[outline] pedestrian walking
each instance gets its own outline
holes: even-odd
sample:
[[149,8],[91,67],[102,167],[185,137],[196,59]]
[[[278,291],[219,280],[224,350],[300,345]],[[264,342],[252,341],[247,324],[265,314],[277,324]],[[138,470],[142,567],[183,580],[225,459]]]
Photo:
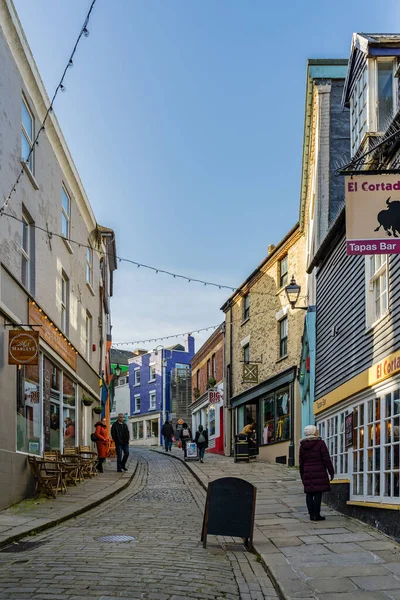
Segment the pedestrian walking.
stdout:
[[129,441],[130,437],[129,430],[127,425],[124,421],[124,416],[121,412],[118,415],[118,420],[112,425],[111,430],[111,436],[114,441],[116,449],[117,459],[117,471],[120,472],[127,471],[126,464],[127,460],[129,456]]
[[300,441],[299,460],[300,474],[306,495],[306,501],[311,521],[322,521],[326,518],[320,515],[321,508],[322,492],[330,491],[330,482],[334,477],[334,470],[327,446],[320,436],[315,426],[310,425],[305,427],[304,432],[304,438]]
[[98,457],[97,470],[101,473],[103,473],[103,465],[108,455],[109,443],[109,439],[107,433],[107,425],[106,418],[103,418],[95,424],[95,430],[96,444]]
[[180,439],[182,444],[182,448],[184,452],[184,457],[186,458],[186,444],[192,440],[192,434],[190,428],[189,428],[187,423],[183,423],[182,428],[180,434]]
[[205,450],[208,446],[208,431],[204,429],[202,425],[200,424],[196,433],[195,437],[195,441],[197,445],[199,453],[199,458],[201,463],[203,463],[204,453],[205,455]]
[[165,450],[166,452],[171,451],[172,447],[172,438],[174,434],[174,430],[172,424],[167,420],[166,420],[162,427],[162,428],[161,432],[164,438],[164,442]]

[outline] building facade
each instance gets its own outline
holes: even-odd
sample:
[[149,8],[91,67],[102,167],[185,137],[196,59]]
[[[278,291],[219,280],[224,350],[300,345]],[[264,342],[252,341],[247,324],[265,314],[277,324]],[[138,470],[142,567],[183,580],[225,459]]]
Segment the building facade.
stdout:
[[[344,205],[344,179],[334,173],[339,162],[350,158],[350,124],[349,111],[342,108],[342,97],[347,71],[347,60],[339,59],[309,59],[307,67],[304,132],[300,204],[300,227],[304,230],[305,236],[306,267],[310,265],[317,251]],[[299,379],[302,408],[302,430],[306,425],[314,424],[314,416],[316,348],[316,271],[312,270],[306,276],[308,310],[305,317]]]
[[[304,324],[304,310],[290,308],[285,289],[293,275],[301,288],[305,290],[305,238],[297,223],[276,247],[270,246],[268,255],[263,261],[221,308],[225,313],[225,392],[227,409],[225,418],[226,438],[225,453],[231,454],[234,435],[241,432],[244,426],[254,421],[256,425],[260,456],[270,461],[295,465],[295,445],[300,436],[301,416],[297,375]],[[300,295],[299,305],[304,305],[305,297]]]
[[140,350],[134,352],[135,356],[129,359],[130,416],[131,437],[132,443],[138,445],[157,445],[161,443],[161,427],[165,419],[172,420],[175,425],[180,416],[171,414],[171,374],[181,370],[183,375],[190,370],[190,362],[194,355],[194,338],[189,334],[185,340],[185,346],[178,344],[169,348],[161,348],[152,351]]
[[[0,508],[16,503],[32,491],[32,480],[27,464],[27,455],[40,456],[44,450],[62,450],[67,446],[89,443],[94,420],[93,406],[100,403],[99,378],[109,382],[110,373],[108,352],[111,342],[110,298],[113,288],[113,273],[116,267],[114,232],[98,225],[54,113],[50,114],[38,146],[32,144],[50,103],[12,3],[6,0],[0,4],[0,51],[2,78],[4,82],[0,96],[0,135],[2,142],[2,168],[0,182],[0,198],[9,196],[22,165],[24,173],[0,220],[0,393],[3,400],[3,418],[0,427]],[[9,342],[10,330],[24,332],[39,331],[37,360],[20,367],[8,364],[8,356],[13,350]]]
[[[111,422],[115,421],[119,413],[123,413],[128,418],[130,414],[130,400],[129,377],[129,365],[128,360],[133,357],[133,353],[129,351],[121,350],[115,348],[111,348],[110,354],[112,381],[110,389],[110,398],[111,402],[110,413],[110,418]],[[121,374],[118,378],[116,375],[116,370],[118,366]]]
[[191,411],[192,431],[195,432],[200,424],[208,430],[209,438],[208,452],[224,453],[224,332],[224,328],[222,324],[210,337],[196,354],[191,361],[192,373],[192,398]]
[[[345,209],[344,207],[308,269],[316,268],[317,332],[316,339],[315,420],[328,445],[337,474],[337,481],[326,501],[346,513],[370,523],[393,536],[399,536],[398,511],[400,504],[400,327],[400,316],[397,298],[400,282],[400,255],[350,256],[346,254],[345,231]],[[363,173],[381,184],[388,172],[400,173],[400,148],[398,132],[399,115],[398,74],[400,51],[400,36],[389,35],[355,34],[353,38],[348,72],[343,94],[343,106],[350,109],[350,145],[351,161],[342,168],[342,174],[351,174],[354,178]]]

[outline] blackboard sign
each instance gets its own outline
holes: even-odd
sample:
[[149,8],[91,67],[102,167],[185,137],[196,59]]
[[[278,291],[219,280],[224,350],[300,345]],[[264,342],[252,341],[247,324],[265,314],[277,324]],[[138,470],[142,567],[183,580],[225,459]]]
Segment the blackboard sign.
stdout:
[[207,534],[220,535],[244,538],[246,544],[252,549],[254,522],[256,499],[256,487],[245,480],[233,477],[228,477],[215,480],[209,483],[206,502],[201,540],[206,548]]
[[352,412],[345,417],[345,447],[346,449],[352,446],[353,444],[353,433],[354,429],[353,422],[353,412]]

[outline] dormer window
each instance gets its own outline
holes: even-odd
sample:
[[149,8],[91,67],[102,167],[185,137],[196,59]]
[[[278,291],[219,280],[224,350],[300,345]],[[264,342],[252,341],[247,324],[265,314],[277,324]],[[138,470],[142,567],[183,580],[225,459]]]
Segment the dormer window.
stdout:
[[352,156],[356,153],[362,143],[366,133],[383,134],[390,124],[395,112],[397,104],[396,88],[394,81],[396,62],[395,58],[378,57],[368,59],[366,65],[360,74],[354,86],[350,101],[351,135],[351,144]]

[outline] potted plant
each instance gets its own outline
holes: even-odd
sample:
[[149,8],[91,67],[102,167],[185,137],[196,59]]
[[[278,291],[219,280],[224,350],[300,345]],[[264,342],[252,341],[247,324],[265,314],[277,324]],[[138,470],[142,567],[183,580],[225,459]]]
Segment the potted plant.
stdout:
[[198,389],[197,387],[193,389],[193,394],[196,401],[200,396],[201,395],[200,392],[199,387]]
[[93,408],[93,412],[96,414],[100,415],[102,412],[102,407],[100,406],[96,406]]
[[215,387],[216,383],[216,379],[213,377],[208,378],[207,389],[211,389]]
[[89,407],[90,406],[93,404],[93,399],[91,397],[84,395],[82,397],[82,402],[84,405]]

